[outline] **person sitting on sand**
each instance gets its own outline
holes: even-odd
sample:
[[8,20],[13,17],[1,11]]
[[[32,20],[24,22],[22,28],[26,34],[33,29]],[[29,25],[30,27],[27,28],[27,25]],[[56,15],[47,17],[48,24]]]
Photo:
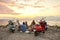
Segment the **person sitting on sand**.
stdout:
[[14,25],[14,24],[11,20],[7,21],[9,22],[8,27],[9,25],[9,30],[11,30],[11,28],[15,28]]
[[19,22],[19,20],[17,20],[18,27],[18,31],[20,31],[21,30],[21,26]]
[[10,29],[15,28],[13,23],[9,25],[9,29],[12,30]]
[[26,20],[25,25],[26,23],[26,27],[28,30],[28,24]]
[[21,28],[22,32],[26,32],[26,25],[24,21],[23,24],[22,23]]
[[34,19],[31,24],[31,26],[30,24],[28,31],[29,29],[30,33],[34,30],[34,25],[36,24]]
[[44,34],[45,32],[45,21],[44,20],[40,20],[39,24],[41,25],[43,32]]
[[43,21],[45,26],[45,30],[49,29],[48,28],[47,22],[45,20]]

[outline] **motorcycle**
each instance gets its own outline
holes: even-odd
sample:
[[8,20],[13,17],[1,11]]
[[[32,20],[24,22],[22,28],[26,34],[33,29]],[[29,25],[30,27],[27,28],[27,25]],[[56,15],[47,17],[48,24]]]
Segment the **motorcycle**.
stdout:
[[38,34],[42,32],[43,33],[45,33],[44,28],[39,25],[35,25],[34,31],[34,35],[37,36],[38,36]]

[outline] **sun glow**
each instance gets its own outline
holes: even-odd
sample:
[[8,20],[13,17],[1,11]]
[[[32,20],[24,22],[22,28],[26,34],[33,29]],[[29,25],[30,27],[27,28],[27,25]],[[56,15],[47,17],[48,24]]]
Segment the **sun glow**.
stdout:
[[35,8],[30,6],[26,6],[23,8],[21,8],[16,7],[12,6],[14,7],[8,6],[10,9],[14,10],[15,13],[19,13],[20,15],[27,16],[34,15],[40,12],[41,9],[39,8]]
[[19,13],[24,13],[21,15],[31,15],[35,14],[39,12],[39,9],[38,9],[31,7],[27,6],[29,7],[25,7],[24,10],[20,11],[21,10],[15,12]]
[[40,11],[41,13],[41,7],[43,8],[42,4],[40,7],[40,5],[36,5],[35,3],[36,3],[40,0],[33,1],[35,0],[24,0],[26,1],[22,0],[15,0],[14,3],[16,4],[12,5],[14,6],[8,5],[8,8],[12,9],[15,13],[19,13],[21,17],[22,16],[31,16],[35,15],[36,16]]
[[[28,18],[32,17],[43,16],[60,16],[60,10],[59,12],[60,8],[60,1],[56,0],[58,1],[52,0],[54,1],[50,0],[9,0],[9,2],[8,0],[6,4],[5,2],[0,2],[0,7],[1,7],[0,11],[0,15],[2,14],[5,14],[3,16],[0,16],[0,17],[6,17],[4,16],[7,12],[7,16],[8,15],[7,17],[11,17],[11,16],[14,17],[13,15],[17,16],[17,18],[24,18],[28,17]],[[1,9],[2,9],[2,10],[1,11]]]

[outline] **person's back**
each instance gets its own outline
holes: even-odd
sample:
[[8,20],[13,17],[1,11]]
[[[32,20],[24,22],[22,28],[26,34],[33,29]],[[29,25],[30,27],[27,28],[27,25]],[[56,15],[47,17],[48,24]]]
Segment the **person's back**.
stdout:
[[28,24],[26,20],[25,25],[26,23],[26,27],[28,30]]
[[45,25],[43,21],[42,22],[41,20],[40,25],[45,28]]
[[9,29],[14,28],[14,24],[13,23],[9,25]]
[[9,29],[14,28],[14,26],[13,25],[9,25]]
[[18,25],[18,31],[22,30],[21,29],[21,26],[19,20],[16,21]]
[[42,31],[45,32],[45,25],[44,21],[40,20],[42,21],[39,22],[42,28]]
[[21,24],[21,28],[22,32],[25,32],[26,30],[26,26],[24,22],[22,26]]

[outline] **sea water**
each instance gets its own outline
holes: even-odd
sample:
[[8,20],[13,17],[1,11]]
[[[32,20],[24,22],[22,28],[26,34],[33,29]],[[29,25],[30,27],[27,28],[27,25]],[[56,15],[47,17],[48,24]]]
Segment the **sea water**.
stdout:
[[[47,21],[46,19],[47,24],[53,26],[51,25],[56,25],[60,26],[60,21]],[[27,21],[28,25],[30,25],[31,24],[33,20],[19,20],[20,24],[22,24],[22,23]],[[0,20],[0,25],[7,25],[8,24],[8,20],[2,20],[1,22]],[[35,19],[35,21],[37,25],[39,21],[36,21]],[[17,23],[16,20],[15,22]]]

